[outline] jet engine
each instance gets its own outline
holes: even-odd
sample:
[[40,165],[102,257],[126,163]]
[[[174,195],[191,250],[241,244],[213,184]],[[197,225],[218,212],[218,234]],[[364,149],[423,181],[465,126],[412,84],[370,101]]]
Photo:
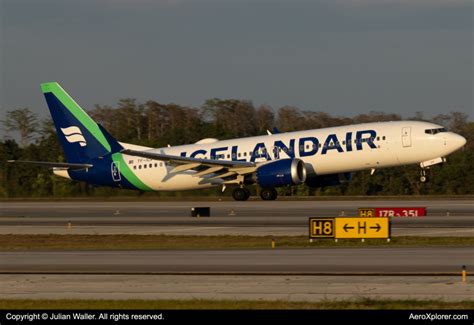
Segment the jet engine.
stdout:
[[258,167],[255,174],[255,182],[263,188],[270,188],[288,185],[297,185],[305,182],[307,173],[305,165],[303,161],[295,158],[296,159],[283,159],[271,162]]

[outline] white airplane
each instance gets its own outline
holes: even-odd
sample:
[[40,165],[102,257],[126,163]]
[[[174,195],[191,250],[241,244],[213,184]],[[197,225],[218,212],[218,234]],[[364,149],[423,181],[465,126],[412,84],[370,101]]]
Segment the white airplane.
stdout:
[[349,181],[353,171],[369,170],[373,173],[376,169],[413,164],[419,164],[421,168],[421,183],[427,180],[425,171],[431,166],[445,162],[445,157],[464,146],[466,139],[460,135],[447,131],[444,127],[431,123],[416,121],[403,121],[368,123],[302,131],[282,133],[220,141],[212,138],[203,139],[193,144],[161,148],[157,149],[119,142],[112,137],[101,125],[96,123],[65,91],[57,82],[49,82],[41,85],[55,125],[58,137],[65,153],[66,162],[10,161],[28,163],[51,167],[56,175],[101,186],[107,186],[148,191],[171,191],[201,189],[222,186],[223,192],[228,185],[234,185],[233,196],[235,200],[243,201],[249,199],[249,192],[246,186],[255,185],[261,188],[260,195],[263,200],[276,200],[277,194],[276,187],[305,183],[311,187],[335,185]]

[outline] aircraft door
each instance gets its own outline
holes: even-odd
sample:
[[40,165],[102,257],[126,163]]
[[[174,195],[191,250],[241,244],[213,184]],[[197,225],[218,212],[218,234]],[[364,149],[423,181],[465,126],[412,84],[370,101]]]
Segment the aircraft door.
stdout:
[[403,127],[402,130],[402,143],[403,147],[411,147],[411,127]]
[[121,181],[120,166],[120,162],[118,161],[116,161],[111,163],[111,172],[112,178],[114,182],[118,183]]

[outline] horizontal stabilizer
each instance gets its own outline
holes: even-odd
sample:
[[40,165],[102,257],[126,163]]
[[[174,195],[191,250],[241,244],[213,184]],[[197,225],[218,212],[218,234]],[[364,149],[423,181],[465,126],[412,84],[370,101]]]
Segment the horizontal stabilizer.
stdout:
[[93,165],[89,164],[70,163],[56,162],[33,161],[15,160],[9,160],[6,162],[11,163],[22,163],[53,168],[55,167],[58,168],[79,169],[85,169],[93,167]]

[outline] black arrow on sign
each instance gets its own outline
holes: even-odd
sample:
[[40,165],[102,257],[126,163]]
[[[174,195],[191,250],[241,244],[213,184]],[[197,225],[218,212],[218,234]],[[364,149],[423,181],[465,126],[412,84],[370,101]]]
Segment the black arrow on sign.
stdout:
[[348,229],[354,229],[354,227],[349,227],[348,224],[345,224],[343,228],[345,232],[348,232]]
[[379,232],[381,229],[381,227],[377,222],[376,227],[370,227],[370,229],[376,229],[376,232]]

